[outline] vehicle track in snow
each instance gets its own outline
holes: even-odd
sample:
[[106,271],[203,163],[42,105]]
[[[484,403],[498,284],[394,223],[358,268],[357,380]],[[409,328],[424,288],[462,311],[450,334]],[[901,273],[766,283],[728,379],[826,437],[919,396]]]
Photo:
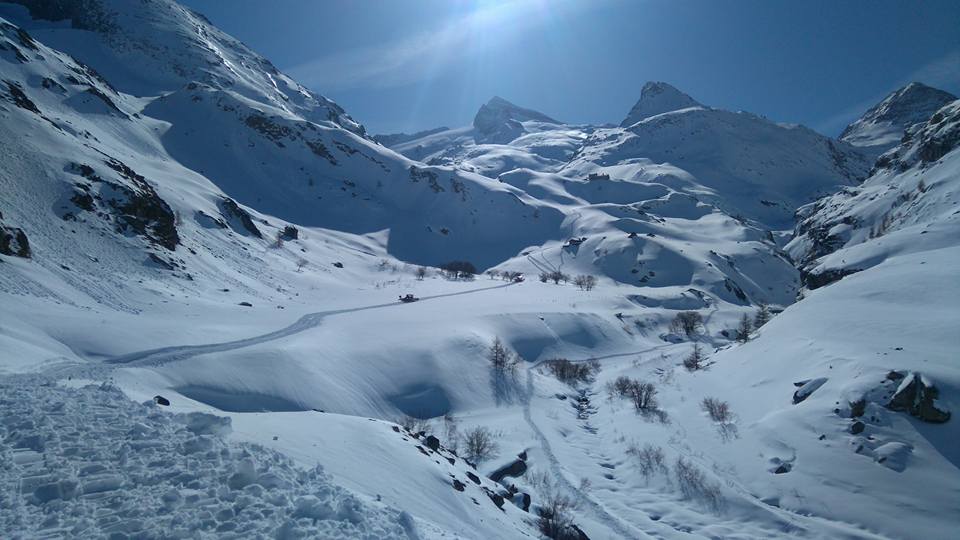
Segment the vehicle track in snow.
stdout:
[[[342,314],[400,306],[401,303],[395,301],[381,304],[311,313],[307,314],[288,326],[262,335],[230,341],[210,344],[165,347],[134,352],[107,359],[104,363],[130,366],[157,366],[203,354],[231,351],[285,338],[319,326],[326,317]],[[516,283],[511,283],[422,297],[419,301],[422,302],[504,288],[516,285]]]

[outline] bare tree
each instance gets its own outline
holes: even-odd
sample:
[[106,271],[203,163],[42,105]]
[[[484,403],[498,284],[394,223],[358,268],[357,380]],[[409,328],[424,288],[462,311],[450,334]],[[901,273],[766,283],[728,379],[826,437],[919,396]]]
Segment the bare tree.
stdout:
[[428,272],[426,267],[424,266],[419,266],[415,271],[415,275],[418,280],[423,280],[427,273]]
[[701,408],[706,411],[712,420],[717,423],[717,429],[723,440],[726,441],[739,437],[733,414],[728,403],[712,397],[705,397],[701,403]]
[[550,280],[550,273],[543,271],[539,273],[538,278],[540,282],[545,283]]
[[517,358],[503,343],[498,336],[489,349],[488,357],[491,363],[493,370],[498,373],[509,373],[514,371],[518,362]]
[[672,332],[685,334],[689,338],[695,338],[703,328],[703,319],[699,312],[692,311],[683,311],[676,315],[670,326]]
[[498,446],[494,439],[494,435],[492,431],[485,427],[480,426],[469,430],[464,433],[463,440],[465,456],[472,461],[479,462],[494,457],[498,450]]
[[308,262],[305,258],[301,258],[297,260],[297,272],[301,272],[304,267],[307,266]]
[[678,485],[685,498],[700,500],[712,510],[718,512],[724,507],[724,501],[721,489],[717,483],[709,481],[704,473],[692,463],[680,456],[675,463],[674,470]]
[[539,517],[538,526],[542,534],[548,538],[556,540],[565,540],[579,537],[574,529],[573,512],[576,506],[574,500],[554,490],[546,495],[543,503],[539,507],[537,511]]
[[759,304],[757,312],[754,318],[754,327],[758,329],[767,323],[772,317],[768,305],[764,303]]
[[660,472],[664,474],[668,474],[668,469],[664,462],[665,460],[665,455],[662,448],[648,443],[641,448],[635,443],[631,443],[628,447],[627,454],[631,455],[637,460],[640,471],[643,476],[648,479],[656,472]]
[[657,390],[653,383],[642,381],[635,381],[630,390],[630,396],[637,410],[641,412],[656,410],[658,403],[656,398]]
[[574,280],[574,284],[582,290],[588,291],[592,290],[595,286],[597,282],[597,277],[590,275],[578,275]]
[[587,362],[572,362],[567,359],[561,358],[544,361],[544,366],[559,380],[567,384],[573,385],[579,382],[588,382],[600,368],[598,360],[591,360]]
[[736,340],[742,343],[746,342],[750,339],[750,335],[753,329],[753,324],[749,314],[743,314],[736,332]]
[[460,437],[456,418],[449,412],[444,415],[443,420],[445,440],[446,442],[445,447],[455,453],[459,450]]
[[701,347],[699,343],[695,343],[694,348],[688,356],[684,358],[683,363],[684,367],[690,371],[695,371],[701,369],[703,366],[703,362],[705,358]]
[[500,272],[496,270],[490,270],[486,271],[486,273],[491,280],[497,278],[500,274]]

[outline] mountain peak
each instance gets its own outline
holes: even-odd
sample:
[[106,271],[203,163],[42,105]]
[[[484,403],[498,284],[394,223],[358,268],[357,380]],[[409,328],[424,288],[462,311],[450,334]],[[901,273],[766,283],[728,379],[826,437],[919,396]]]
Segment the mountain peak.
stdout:
[[490,142],[505,143],[519,135],[522,130],[521,122],[530,121],[535,121],[556,124],[562,123],[544,114],[534,110],[520,107],[498,96],[494,96],[486,103],[480,107],[474,118],[473,125],[484,142]]
[[957,99],[954,95],[918,82],[913,82],[891,93],[857,120],[845,128],[839,139],[856,146],[867,147],[879,153],[891,148],[899,143],[906,129],[918,123],[928,120],[932,114],[947,104]]
[[643,86],[640,98],[620,125],[623,127],[627,127],[647,118],[667,112],[693,107],[703,106],[691,97],[668,83],[651,81]]

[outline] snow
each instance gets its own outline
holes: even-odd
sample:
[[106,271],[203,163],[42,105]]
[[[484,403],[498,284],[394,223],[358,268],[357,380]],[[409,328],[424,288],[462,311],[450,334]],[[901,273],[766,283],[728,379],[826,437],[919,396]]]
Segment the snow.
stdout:
[[[244,46],[170,0],[134,3],[103,0],[117,25],[110,33],[31,19],[23,8],[3,5],[2,16],[31,32],[27,41],[13,24],[0,24],[0,72],[11,85],[0,88],[0,225],[25,231],[32,257],[0,256],[0,531],[6,537],[71,536],[509,538],[538,537],[537,510],[555,493],[573,498],[572,520],[591,538],[948,538],[960,518],[956,419],[936,425],[884,407],[896,386],[889,372],[916,374],[938,388],[937,407],[957,411],[960,375],[955,364],[957,225],[956,103],[947,105],[870,171],[870,153],[799,126],[782,125],[751,114],[706,108],[665,83],[649,84],[625,127],[569,125],[495,97],[479,111],[477,125],[396,138],[392,149],[376,144],[335,104],[300,87]],[[638,413],[631,402],[606,390],[621,375],[657,384],[657,410]],[[705,368],[691,373],[681,365],[696,343],[669,326],[680,311],[696,311],[704,321],[695,341],[706,356]],[[523,283],[486,275],[456,280],[430,266],[421,280],[416,268],[461,259],[483,270],[524,272]],[[554,379],[543,363],[555,357],[600,365],[590,379],[569,385]],[[464,458],[463,433],[482,425],[495,434],[496,454],[471,465]],[[777,315],[740,345],[732,331],[763,302]],[[521,360],[513,372],[492,374],[486,355],[497,337]],[[538,278],[548,272],[598,277],[592,291]],[[716,422],[700,406],[706,396],[728,402],[734,417]],[[488,476],[519,458],[527,472],[495,482]],[[645,443],[663,451],[663,467],[643,468]],[[679,459],[703,485],[679,481]],[[177,231],[175,244],[162,234],[165,223]],[[421,299],[407,305],[396,298],[407,293]],[[276,239],[290,225],[298,237]],[[92,64],[103,80],[73,59]],[[398,427],[415,422],[424,434]]]
[[925,122],[939,109],[957,98],[949,93],[917,82],[913,82],[892,93],[862,116],[845,128],[839,138],[855,146],[864,148],[877,156],[899,144],[905,133],[915,124]]
[[640,98],[620,125],[622,127],[628,127],[646,119],[664,113],[686,109],[703,107],[700,103],[666,82],[647,82],[642,89]]

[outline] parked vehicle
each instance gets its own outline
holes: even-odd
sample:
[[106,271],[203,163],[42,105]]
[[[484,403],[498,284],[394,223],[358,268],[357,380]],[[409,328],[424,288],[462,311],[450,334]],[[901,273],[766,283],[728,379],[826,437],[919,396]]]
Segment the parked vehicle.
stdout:
[[403,303],[409,303],[414,302],[420,300],[412,294],[405,294],[407,295],[402,295],[399,297],[399,301]]

